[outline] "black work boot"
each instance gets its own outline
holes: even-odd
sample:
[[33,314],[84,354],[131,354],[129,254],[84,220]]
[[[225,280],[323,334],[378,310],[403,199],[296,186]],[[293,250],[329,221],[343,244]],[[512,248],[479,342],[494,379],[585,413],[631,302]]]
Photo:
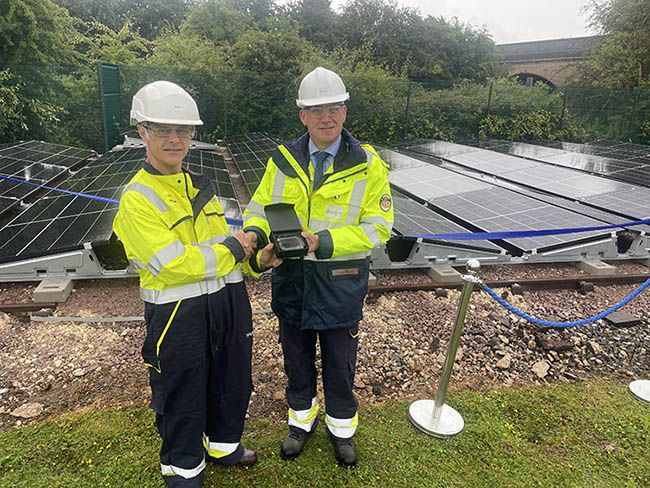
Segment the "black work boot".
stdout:
[[281,458],[285,460],[292,460],[297,458],[301,453],[307,440],[315,430],[318,423],[318,418],[314,421],[311,431],[308,432],[295,426],[289,426],[289,433],[282,443],[280,453]]
[[341,467],[350,468],[356,466],[357,460],[357,454],[354,445],[353,438],[342,438],[336,437],[330,434],[330,438],[334,446],[336,460]]

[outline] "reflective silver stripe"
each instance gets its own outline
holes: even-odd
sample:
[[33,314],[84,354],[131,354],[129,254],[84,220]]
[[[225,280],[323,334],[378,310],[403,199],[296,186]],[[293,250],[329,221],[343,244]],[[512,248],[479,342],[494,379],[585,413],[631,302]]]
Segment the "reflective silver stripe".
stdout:
[[360,226],[364,231],[364,232],[368,238],[374,246],[378,246],[383,243],[379,234],[374,224],[361,224]]
[[347,261],[351,260],[364,259],[371,254],[369,250],[360,252],[334,258],[322,259],[317,259],[314,253],[307,254],[304,258],[305,260],[314,261],[324,262],[333,261]]
[[190,469],[186,469],[171,465],[167,465],[161,464],[161,472],[163,476],[172,476],[177,475],[185,479],[189,479],[193,478],[197,476],[204,470],[205,466],[205,459],[203,459],[199,465],[194,468]]
[[363,148],[366,154],[367,159],[367,163],[370,164],[374,157],[374,155],[372,152],[365,148]]
[[223,242],[227,236],[225,235],[227,234],[222,234],[220,235],[214,236],[208,240],[200,243],[197,245],[204,245],[211,246]]
[[145,267],[140,261],[135,258],[129,260],[132,265],[133,268],[137,270],[141,270],[145,268]]
[[348,203],[348,212],[345,220],[345,224],[348,225],[356,224],[361,210],[361,207],[367,184],[367,180],[363,180],[359,181],[354,185],[350,199]]
[[328,430],[335,436],[341,438],[351,438],[355,434],[358,424],[358,414],[355,413],[354,417],[345,419],[330,417],[332,416],[326,414],[325,421]]
[[180,299],[188,299],[207,294],[216,292],[222,289],[226,286],[226,279],[221,278],[206,280],[163,290],[153,290],[144,288],[140,288],[140,296],[143,301],[156,304],[161,304],[178,301]]
[[205,266],[205,279],[214,278],[217,274],[217,259],[215,251],[212,247],[198,244],[198,246],[204,258]]
[[335,222],[317,219],[311,219],[309,222],[309,228],[316,232],[323,230],[342,226],[340,222]]
[[178,240],[173,242],[156,253],[152,256],[146,266],[146,269],[155,276],[159,274],[163,267],[174,259],[185,253],[185,247],[180,240]]
[[211,442],[208,436],[204,436],[204,446],[210,455],[211,457],[218,458],[223,457],[232,453],[237,449],[240,443],[239,442],[233,443],[223,443]]
[[282,203],[282,197],[284,189],[286,178],[285,174],[280,170],[278,169],[275,176],[272,195],[272,203]]
[[264,210],[264,206],[258,202],[254,200],[250,200],[247,206],[247,208],[249,215],[245,215],[245,220],[252,217],[257,217],[266,218]]
[[235,269],[224,277],[227,284],[230,284],[242,282],[244,279],[243,273],[241,269]]
[[387,221],[384,217],[380,216],[366,216],[368,217],[364,217],[360,223],[369,223],[381,225],[389,229],[390,231],[392,228],[392,224]]
[[162,212],[168,211],[168,207],[156,193],[153,189],[140,183],[136,182],[129,185],[125,188],[124,193],[130,191],[134,191],[142,195],[159,210]]

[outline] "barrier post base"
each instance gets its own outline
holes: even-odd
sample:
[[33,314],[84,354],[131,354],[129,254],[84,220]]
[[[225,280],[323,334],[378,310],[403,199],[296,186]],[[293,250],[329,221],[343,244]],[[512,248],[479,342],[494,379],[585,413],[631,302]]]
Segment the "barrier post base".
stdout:
[[454,409],[446,404],[443,405],[439,419],[435,423],[432,415],[435,405],[434,400],[419,400],[412,403],[409,408],[409,419],[414,426],[426,434],[440,438],[446,438],[460,433],[464,427],[464,421],[461,415]]
[[638,399],[646,403],[650,403],[650,380],[636,380],[631,382],[628,386],[630,392]]

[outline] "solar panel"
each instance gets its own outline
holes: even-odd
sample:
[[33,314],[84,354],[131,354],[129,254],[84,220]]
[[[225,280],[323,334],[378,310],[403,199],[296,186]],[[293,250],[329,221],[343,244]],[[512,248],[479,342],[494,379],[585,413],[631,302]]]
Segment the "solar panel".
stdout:
[[605,141],[605,145],[591,144],[579,144],[554,141],[537,141],[533,144],[505,141],[489,140],[474,143],[482,148],[506,154],[519,156],[533,160],[565,167],[629,183],[635,185],[650,186],[650,147],[634,144]]
[[[563,227],[586,227],[603,225],[603,222],[542,200],[484,181],[454,172],[446,168],[432,164],[392,171],[389,177],[392,184],[409,194],[429,202],[431,208],[466,228],[491,232],[521,230],[539,230]],[[505,240],[510,246],[510,250],[529,251],[546,249],[597,236],[603,232],[589,232],[570,235],[548,236],[520,239]],[[461,151],[455,154],[466,154]]]
[[[0,175],[40,185],[47,185],[68,171],[83,166],[92,156],[97,155],[94,151],[38,141],[28,141],[8,144],[0,148]],[[0,179],[0,213],[18,206],[21,200],[35,193],[39,189],[32,185],[23,184]]]
[[[471,233],[467,229],[449,220],[433,211],[422,204],[410,198],[399,191],[393,189],[392,194],[394,203],[395,221],[393,228],[395,232],[401,235],[416,235],[431,234],[454,233]],[[442,242],[449,245],[455,246],[459,246],[498,251],[502,249],[489,241],[454,241],[438,239],[435,242]]]
[[251,133],[235,136],[231,136],[226,139],[226,144],[246,184],[251,195],[254,193],[264,174],[268,160],[276,149],[278,145],[276,141],[265,134],[261,133]]
[[[650,189],[637,187],[631,184],[581,172],[575,169],[549,165],[537,160],[526,159],[475,147],[464,153],[458,150],[450,156],[445,156],[435,153],[427,153],[485,174],[494,175],[512,182],[592,205],[630,219],[644,219],[650,212]],[[494,148],[501,147],[519,148],[517,152],[523,151],[529,145],[511,144],[501,142],[490,145]],[[536,156],[545,161],[562,161],[569,166],[569,160],[558,157],[567,155],[563,153],[550,156]],[[416,146],[419,152],[426,152],[428,146],[420,145]],[[585,156],[591,158],[596,156]]]
[[[71,195],[50,191],[47,195],[27,208],[0,230],[0,262],[68,251],[81,248],[87,243],[107,243],[112,233],[112,223],[118,209],[117,204],[95,200],[87,197]],[[145,155],[145,149],[130,149],[105,154],[77,172],[74,177],[62,182],[58,187],[67,190],[115,200],[119,200],[123,188],[140,168]],[[222,179],[228,176],[221,157],[213,153],[191,150],[187,158],[189,169],[208,175],[216,185],[219,197],[227,217],[241,219],[241,211],[238,202],[228,195],[235,196],[230,183]]]

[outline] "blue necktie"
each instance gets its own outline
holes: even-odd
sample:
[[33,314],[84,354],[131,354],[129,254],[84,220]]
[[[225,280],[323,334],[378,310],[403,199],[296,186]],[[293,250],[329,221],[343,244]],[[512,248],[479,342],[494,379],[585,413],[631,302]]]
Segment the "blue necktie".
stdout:
[[324,175],[325,169],[323,164],[328,155],[328,153],[324,151],[319,151],[312,154],[312,160],[314,164],[314,190],[320,187],[324,179]]

